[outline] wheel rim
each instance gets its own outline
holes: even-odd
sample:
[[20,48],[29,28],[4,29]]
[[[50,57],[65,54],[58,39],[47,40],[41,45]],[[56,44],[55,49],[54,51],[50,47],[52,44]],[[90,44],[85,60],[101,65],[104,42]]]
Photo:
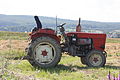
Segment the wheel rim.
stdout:
[[89,61],[91,65],[92,64],[94,66],[99,66],[102,62],[102,58],[100,54],[95,53],[89,57]]
[[34,54],[35,52],[34,56],[35,60],[40,64],[47,64],[51,63],[54,59],[56,55],[56,52],[54,46],[48,42],[43,42],[41,43],[40,43],[35,47]]

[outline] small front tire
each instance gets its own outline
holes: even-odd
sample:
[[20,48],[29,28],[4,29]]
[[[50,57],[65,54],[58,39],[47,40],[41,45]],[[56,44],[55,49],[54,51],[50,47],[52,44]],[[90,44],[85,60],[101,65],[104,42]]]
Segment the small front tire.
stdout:
[[86,57],[81,57],[80,59],[82,64],[86,65],[87,64],[86,61]]
[[104,55],[102,51],[94,50],[93,50],[89,52],[86,56],[87,65],[90,67],[103,67],[105,65],[106,61],[105,53]]

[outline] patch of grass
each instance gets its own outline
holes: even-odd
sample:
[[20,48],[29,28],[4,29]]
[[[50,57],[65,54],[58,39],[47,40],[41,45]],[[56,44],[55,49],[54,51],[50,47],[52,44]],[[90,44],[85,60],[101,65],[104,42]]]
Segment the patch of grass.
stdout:
[[15,59],[15,58],[19,59],[27,54],[25,54],[25,51],[21,50],[3,50],[5,51],[0,51],[0,56],[8,59]]
[[120,53],[116,53],[116,56],[120,56]]
[[[56,67],[52,68],[42,69],[44,68],[34,68],[27,60],[23,60],[17,59],[19,60],[14,60],[14,57],[20,57],[25,55],[23,51],[18,51],[15,50],[11,51],[5,51],[0,53],[3,57],[4,58],[0,58],[1,67],[4,67],[3,71],[4,70],[8,70],[7,72],[5,71],[3,75],[2,73],[2,79],[12,80],[10,79],[17,80],[23,80],[18,76],[16,75],[20,75],[21,77],[25,77],[26,80],[26,76],[31,77],[29,76],[33,76],[33,78],[42,80],[100,80],[107,79],[107,75],[110,70],[111,72],[115,73],[119,72],[120,68],[119,66],[115,66],[111,64],[111,65],[106,64],[106,66],[105,67],[95,68],[88,67],[82,64],[81,63],[79,57],[74,57],[66,55],[63,55],[61,60],[59,64]],[[5,57],[10,57],[11,55],[11,59]],[[20,73],[17,73],[18,72]]]
[[[79,60],[80,62],[79,57],[75,57],[69,56],[66,57],[66,55],[63,55],[61,60],[60,63],[61,64],[74,64],[76,63],[73,61],[78,61]],[[68,60],[68,58],[69,58],[69,59]]]
[[[41,68],[35,68],[32,66],[31,66],[27,60],[21,60],[23,61],[18,60],[14,60],[11,62],[14,62],[7,67],[7,68],[12,71],[21,73],[22,74],[29,76],[33,75],[36,78],[44,80],[102,80],[107,78],[107,75],[109,71],[117,73],[115,72],[119,72],[120,68],[119,66],[117,67],[118,66],[106,65],[105,67],[95,68],[91,68],[81,64],[79,60],[79,58],[69,56],[65,56],[65,54],[62,58],[61,62],[55,67],[53,68],[49,68],[45,69]],[[73,64],[74,63],[76,64]]]
[[27,40],[28,38],[28,34],[23,32],[12,32],[4,31],[0,31],[0,40],[9,40],[7,39],[16,40]]
[[11,74],[7,72],[6,72],[2,75],[1,76],[2,80],[18,80],[20,79],[13,74]]
[[120,53],[116,53],[114,54],[109,54],[106,56],[111,57],[115,57],[113,56],[119,57],[120,55]]
[[120,43],[120,39],[108,38],[106,40],[107,43]]

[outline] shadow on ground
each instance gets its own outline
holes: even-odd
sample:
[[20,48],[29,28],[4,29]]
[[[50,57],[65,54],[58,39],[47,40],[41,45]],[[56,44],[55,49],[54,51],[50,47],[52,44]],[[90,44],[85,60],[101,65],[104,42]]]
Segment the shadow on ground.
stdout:
[[96,67],[92,68],[94,67],[90,67],[84,66],[85,67],[81,66],[83,67],[79,66],[75,65],[76,66],[71,65],[65,66],[67,65],[60,64],[55,67],[53,68],[38,68],[41,69],[47,72],[54,73],[60,73],[62,71],[71,72],[75,72],[79,70],[93,69],[98,69],[102,68],[109,69],[113,69],[118,70],[119,69],[120,71],[120,66],[113,66],[107,65],[104,67]]
[[118,66],[106,65],[105,68],[112,69],[119,69],[120,71],[120,66]]

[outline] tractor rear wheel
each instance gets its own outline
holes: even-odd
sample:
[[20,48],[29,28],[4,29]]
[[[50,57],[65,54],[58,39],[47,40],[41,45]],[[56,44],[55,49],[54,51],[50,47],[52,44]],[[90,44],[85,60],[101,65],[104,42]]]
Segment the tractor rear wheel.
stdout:
[[28,49],[28,60],[32,66],[37,67],[47,68],[56,66],[59,62],[61,58],[61,48],[59,42],[54,39],[50,37],[45,37],[47,36],[43,37],[40,37],[31,42],[31,43]]
[[106,58],[105,53],[104,55],[102,51],[95,50],[93,50],[89,52],[87,56],[86,54],[86,58],[87,64],[89,67],[103,67],[104,66],[106,62]]

